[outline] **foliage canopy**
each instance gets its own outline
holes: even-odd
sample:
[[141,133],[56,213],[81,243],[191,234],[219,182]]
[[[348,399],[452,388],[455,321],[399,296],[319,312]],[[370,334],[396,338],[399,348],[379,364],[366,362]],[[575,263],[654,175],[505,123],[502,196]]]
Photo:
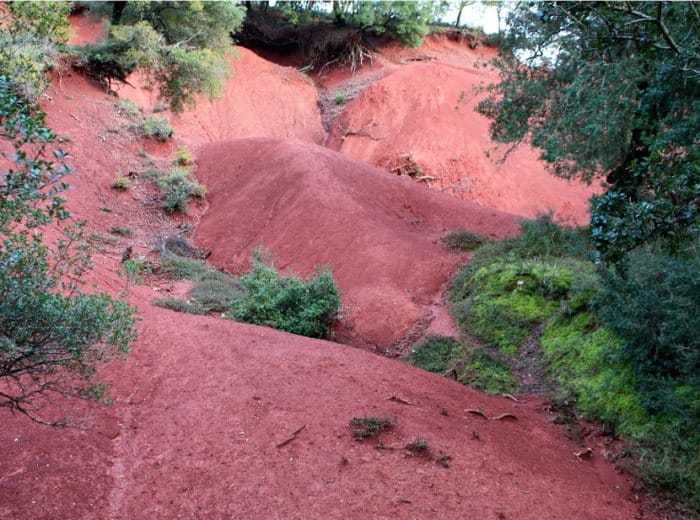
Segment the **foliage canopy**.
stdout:
[[[50,224],[68,224],[70,216],[59,193],[68,187],[61,179],[71,171],[66,165],[47,159],[49,146],[57,137],[44,125],[44,116],[15,92],[13,84],[4,76],[0,76],[0,154],[3,164],[11,164],[0,172],[0,324],[0,406],[52,425],[65,425],[64,420],[51,412],[45,417],[41,410],[55,396],[103,399],[105,387],[95,381],[96,363],[126,354],[134,335],[133,308],[102,293],[85,294],[79,291],[82,278],[91,265],[86,243],[82,238],[80,223],[65,228],[54,248],[44,243],[41,227]],[[68,156],[56,148],[52,152],[55,160],[62,161]]]
[[661,239],[673,251],[698,232],[700,175],[700,13],[694,2],[596,2],[530,2],[521,4],[508,16],[510,29],[496,65],[501,69],[501,83],[491,88],[491,96],[480,105],[481,112],[493,118],[492,136],[500,142],[519,142],[527,138],[542,149],[542,155],[556,175],[587,180],[606,176],[608,190],[592,201],[591,234],[601,260],[616,263],[642,243]]
[[152,87],[158,87],[161,100],[169,103],[173,112],[181,112],[187,107],[194,107],[198,93],[214,99],[221,95],[229,72],[227,57],[233,50],[231,35],[241,27],[245,14],[244,9],[232,1],[204,2],[165,1],[161,2],[91,2],[91,11],[98,16],[108,16],[111,21],[108,38],[95,44],[87,45],[75,51],[83,58],[78,66],[108,85],[113,80],[125,81],[128,75],[138,70],[146,75]]

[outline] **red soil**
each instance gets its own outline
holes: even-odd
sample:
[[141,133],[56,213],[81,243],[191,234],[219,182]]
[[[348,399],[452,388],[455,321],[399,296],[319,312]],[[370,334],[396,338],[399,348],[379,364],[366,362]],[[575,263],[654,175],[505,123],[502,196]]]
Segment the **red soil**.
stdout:
[[[115,405],[88,413],[85,430],[52,430],[0,411],[0,519],[293,518],[398,518],[638,519],[638,507],[630,498],[629,482],[604,460],[601,447],[596,444],[592,461],[579,461],[572,453],[581,449],[540,410],[537,397],[524,404],[480,394],[454,382],[359,349],[215,318],[177,314],[150,305],[152,297],[183,288],[156,280],[129,289],[129,298],[140,310],[139,338],[128,359],[106,366],[102,376],[111,384]],[[241,267],[250,248],[261,241],[277,255],[279,265],[308,273],[314,265],[332,261],[351,315],[365,335],[389,341],[410,325],[404,316],[428,307],[457,260],[440,249],[437,238],[448,229],[464,226],[499,237],[515,231],[510,215],[464,203],[306,143],[273,139],[246,139],[198,148],[199,174],[209,186],[211,209],[197,229],[197,238],[213,249],[212,258],[220,264]],[[104,234],[113,225],[128,225],[136,234],[96,253],[92,281],[115,295],[126,286],[117,275],[124,246],[146,255],[159,235],[173,232],[181,219],[162,216],[151,186],[138,175],[144,165],[136,153],[142,146],[165,162],[176,144],[148,144],[133,137],[108,96],[78,76],[57,77],[43,105],[52,129],[72,139],[62,145],[73,155],[68,204],[77,217],[90,220],[90,230]],[[375,449],[375,441],[355,442],[347,428],[352,416],[387,414],[399,420],[395,429],[381,437],[385,450]],[[408,456],[402,447],[417,436],[427,439],[435,455],[442,451],[451,457],[449,470],[428,457]],[[245,117],[262,122],[255,132],[272,130],[263,124],[287,109],[283,97],[278,105],[241,105],[238,110],[270,110]],[[115,193],[110,187],[116,172],[137,172],[127,193]],[[463,410],[481,408],[491,416],[507,412],[517,415],[517,421],[488,420]],[[278,446],[303,424],[305,428],[285,446]],[[262,94],[275,85],[250,85]],[[395,395],[411,404],[387,399]],[[201,208],[193,207],[194,224]]]
[[426,181],[431,187],[479,204],[526,217],[551,210],[561,219],[583,223],[587,221],[588,200],[596,188],[560,179],[548,173],[538,158],[538,152],[526,146],[519,147],[502,161],[506,147],[496,150],[489,136],[489,120],[473,110],[483,96],[476,93],[476,89],[497,79],[493,72],[467,65],[477,59],[465,50],[464,63],[456,67],[459,56],[449,55],[446,60],[436,59],[427,63],[410,63],[372,84],[356,99],[349,103],[341,115],[335,121],[327,146],[355,159],[389,170],[413,163],[423,171],[418,175],[434,177]]
[[[311,80],[292,67],[284,67],[264,60],[246,48],[238,47],[235,56],[230,59],[232,76],[227,82],[223,97],[213,102],[203,99],[199,101],[196,110],[186,112],[179,116],[173,117],[172,122],[178,136],[184,143],[213,142],[248,136],[273,137],[292,137],[321,144],[325,137],[317,106],[317,91]],[[158,103],[157,93],[126,85],[119,89],[119,97],[125,97],[149,109]],[[129,81],[137,86],[142,83],[137,77]]]
[[195,239],[206,250],[211,251],[210,261],[232,272],[240,272],[246,268],[252,248],[262,244],[272,251],[281,269],[289,268],[304,274],[312,273],[315,265],[331,265],[343,295],[346,317],[352,324],[353,343],[386,345],[405,335],[422,315],[424,307],[439,297],[441,286],[461,261],[460,257],[443,250],[439,239],[446,231],[465,227],[486,235],[501,237],[518,231],[513,217],[494,210],[481,208],[429,190],[406,179],[389,175],[321,147],[301,142],[264,139],[245,139],[205,146],[198,150],[198,176],[209,188],[209,210],[198,225]]
[[[88,431],[53,431],[4,415],[0,440],[7,448],[0,456],[1,517],[22,519],[261,518],[397,518],[635,519],[636,505],[627,499],[628,483],[613,472],[601,472],[595,463],[578,460],[572,452],[581,449],[563,437],[561,428],[546,421],[535,399],[524,405],[501,398],[484,396],[454,382],[357,349],[217,319],[177,314],[142,303],[149,293],[142,287],[134,295],[141,307],[140,339],[128,361],[110,365],[108,376],[118,401],[111,408],[95,413]],[[394,431],[381,436],[386,450],[375,449],[375,441],[355,442],[347,428],[352,416],[386,415],[399,419]],[[451,457],[449,470],[427,457],[409,456],[402,447],[416,437],[426,438],[435,454],[443,452]],[[491,417],[506,412],[516,414],[517,421],[488,420],[463,410],[481,407]],[[304,424],[305,428],[286,446],[276,447]],[[387,400],[396,395],[412,404]]]

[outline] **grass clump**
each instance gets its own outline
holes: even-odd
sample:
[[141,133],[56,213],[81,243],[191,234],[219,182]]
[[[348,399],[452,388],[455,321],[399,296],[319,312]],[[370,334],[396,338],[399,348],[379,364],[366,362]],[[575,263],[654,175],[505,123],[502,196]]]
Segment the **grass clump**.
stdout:
[[174,132],[170,124],[169,120],[165,117],[150,115],[141,120],[135,127],[137,131],[142,137],[156,139],[163,142],[167,141],[172,136]]
[[507,364],[500,361],[488,351],[475,348],[452,337],[437,335],[428,335],[425,339],[413,346],[410,354],[404,359],[411,365],[433,372],[452,376],[460,382],[473,388],[488,393],[497,394],[513,392],[516,384],[516,380]]
[[441,239],[444,245],[449,249],[460,251],[472,251],[481,246],[491,242],[489,238],[474,232],[464,229],[463,229],[450,232]]
[[178,312],[200,315],[206,314],[206,311],[201,307],[195,303],[190,302],[186,300],[169,297],[162,298],[157,298],[153,300],[153,304],[157,306]]
[[109,233],[120,236],[126,237],[130,237],[133,235],[133,231],[131,228],[124,226],[119,225],[115,225],[109,229]]
[[181,168],[176,168],[168,175],[159,179],[159,185],[163,201],[163,207],[167,213],[172,213],[177,210],[184,214],[187,214],[187,204],[190,197],[196,197],[201,198],[206,195],[206,187],[191,179],[189,170]]
[[119,99],[115,104],[115,108],[119,114],[127,116],[131,118],[137,118],[141,116],[142,108],[138,105],[127,99]]
[[188,147],[183,145],[177,149],[173,156],[172,162],[177,166],[186,166],[192,164],[194,160],[193,156],[190,151]]
[[112,188],[119,191],[126,191],[131,186],[131,182],[129,178],[120,174],[117,174],[112,184]]
[[340,306],[340,294],[329,269],[317,269],[315,276],[304,280],[295,275],[281,276],[272,264],[268,254],[257,248],[254,252],[252,270],[240,277],[240,281],[245,291],[244,297],[235,303],[231,310],[234,318],[240,321],[262,325],[266,325],[289,332],[310,337],[324,338],[329,336],[331,325],[336,316]]
[[419,437],[417,437],[405,445],[405,450],[418,455],[424,456],[430,454],[431,450],[429,444],[427,440]]
[[364,417],[353,417],[350,423],[350,428],[355,438],[359,441],[363,440],[367,438],[376,436],[383,431],[392,427],[396,424],[396,420],[388,416],[382,417],[366,416]]

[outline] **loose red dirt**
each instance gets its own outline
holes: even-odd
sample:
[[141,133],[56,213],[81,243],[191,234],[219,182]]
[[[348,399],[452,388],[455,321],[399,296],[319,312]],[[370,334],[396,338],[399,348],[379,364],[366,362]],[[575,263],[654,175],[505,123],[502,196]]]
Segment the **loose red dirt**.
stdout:
[[209,188],[209,209],[197,227],[196,242],[211,254],[210,261],[235,273],[246,271],[252,248],[262,246],[270,249],[282,271],[288,268],[305,275],[313,272],[315,266],[330,265],[342,291],[345,317],[351,325],[338,333],[351,337],[354,344],[387,345],[408,333],[423,313],[424,308],[439,298],[441,287],[464,257],[445,251],[439,238],[453,229],[465,228],[496,238],[515,233],[518,228],[513,216],[460,201],[416,184],[407,179],[389,175],[319,146],[302,142],[265,139],[242,139],[201,147],[198,151],[198,176]]
[[[559,219],[582,224],[588,220],[588,199],[598,188],[558,178],[547,172],[536,151],[524,144],[507,154],[508,146],[496,148],[489,136],[489,120],[475,111],[476,104],[485,96],[478,90],[499,79],[493,71],[485,68],[477,53],[461,44],[463,55],[457,54],[459,43],[429,40],[425,53],[416,50],[414,57],[393,58],[401,64],[398,69],[393,64],[388,75],[372,83],[355,99],[349,103],[333,124],[327,146],[352,158],[397,173],[419,177],[432,188],[489,207],[527,217],[551,211]],[[440,47],[453,51],[437,54]]]

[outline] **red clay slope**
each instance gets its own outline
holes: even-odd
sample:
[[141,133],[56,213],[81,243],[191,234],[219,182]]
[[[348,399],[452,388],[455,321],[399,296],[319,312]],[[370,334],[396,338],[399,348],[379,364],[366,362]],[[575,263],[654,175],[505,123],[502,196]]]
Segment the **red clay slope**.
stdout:
[[518,232],[514,217],[496,210],[482,208],[430,190],[407,179],[393,176],[316,145],[299,141],[250,138],[203,146],[198,151],[198,177],[207,185],[209,209],[197,227],[196,240],[205,250],[211,250],[210,261],[237,273],[246,268],[253,247],[263,245],[272,251],[280,268],[310,274],[317,265],[331,265],[343,295],[346,316],[352,324],[352,343],[387,345],[407,334],[422,314],[423,308],[439,298],[441,287],[463,258],[444,250],[439,239],[449,230],[465,228],[496,238]]
[[[178,138],[187,143],[213,142],[251,136],[278,137],[292,137],[320,144],[325,138],[317,105],[317,92],[312,81],[292,67],[284,67],[264,60],[248,49],[237,47],[234,57],[230,58],[231,76],[227,81],[222,98],[211,102],[201,98],[195,110],[188,111],[179,116],[171,117]],[[119,95],[148,108],[158,104],[157,93],[124,85],[119,90]],[[138,77],[130,81],[139,86]]]
[[[94,427],[86,431],[47,429],[12,418],[0,409],[0,442],[5,447],[0,454],[0,519],[120,519],[339,518],[541,519],[633,520],[638,507],[627,499],[629,486],[622,477],[599,469],[600,451],[596,449],[593,461],[579,461],[573,453],[581,448],[564,438],[562,428],[547,421],[534,402],[518,404],[503,398],[487,397],[447,379],[353,348],[218,319],[178,314],[141,303],[140,338],[128,360],[109,367],[116,404],[94,415]],[[399,421],[394,431],[381,437],[386,450],[377,450],[373,439],[360,444],[352,438],[347,425],[353,416],[388,415]],[[436,456],[442,451],[451,457],[449,469],[427,457],[409,456],[402,447],[416,437],[426,438]],[[516,414],[516,421],[487,420],[463,410],[478,407],[493,416],[506,412]],[[137,287],[135,297],[141,302],[149,296],[149,290]],[[305,425],[292,442],[279,446],[293,431]],[[395,394],[410,404],[387,399]]]
[[[422,175],[438,177],[429,183],[435,188],[483,205],[519,215],[530,217],[552,209],[559,218],[571,218],[578,223],[586,223],[588,199],[595,190],[588,186],[567,182],[546,172],[538,158],[538,152],[524,145],[507,157],[502,164],[497,163],[505,151],[489,152],[495,146],[489,136],[489,120],[473,110],[481,96],[476,94],[474,88],[498,80],[494,72],[467,66],[463,67],[432,61],[427,63],[410,63],[371,85],[357,98],[350,102],[342,114],[335,120],[327,146],[357,160],[384,168],[392,168],[404,163],[408,154],[423,169]],[[474,56],[467,55],[464,63],[474,61]]]

